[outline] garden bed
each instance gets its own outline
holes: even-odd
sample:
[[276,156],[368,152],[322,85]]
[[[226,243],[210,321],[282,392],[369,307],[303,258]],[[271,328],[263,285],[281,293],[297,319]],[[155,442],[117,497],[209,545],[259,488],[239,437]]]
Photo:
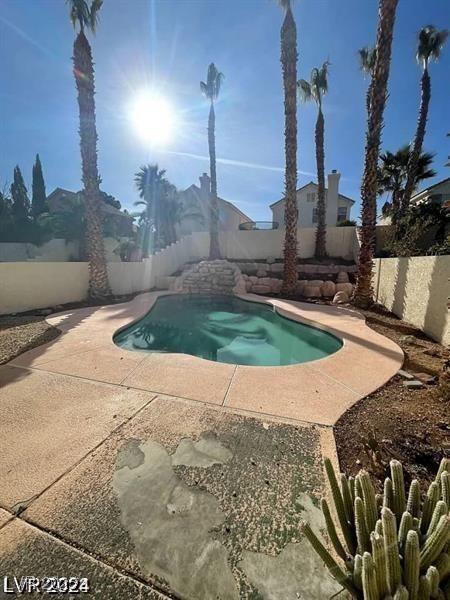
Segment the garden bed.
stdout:
[[382,388],[360,401],[340,418],[335,427],[335,438],[342,471],[354,475],[362,468],[368,470],[381,485],[388,472],[389,459],[396,458],[404,464],[406,481],[416,477],[424,484],[433,480],[441,458],[450,455],[450,383],[444,376],[444,369],[450,358],[449,351],[439,344],[429,339],[420,331],[381,308],[376,307],[369,311],[363,311],[369,326],[399,344],[405,353],[404,370],[410,373],[427,373],[436,377],[437,381],[418,389],[409,389],[404,386],[404,378],[398,374]]

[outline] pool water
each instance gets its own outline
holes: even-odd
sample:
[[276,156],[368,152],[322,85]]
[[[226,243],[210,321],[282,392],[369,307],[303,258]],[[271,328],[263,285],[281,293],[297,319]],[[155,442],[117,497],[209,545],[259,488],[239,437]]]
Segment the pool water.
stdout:
[[140,320],[114,336],[114,343],[125,349],[151,352],[184,353],[210,360],[225,363],[259,366],[280,366],[316,360],[334,353],[342,347],[342,341],[333,335],[320,329],[290,320],[277,314],[272,306],[244,300],[231,296],[168,295],[158,298],[151,310]]

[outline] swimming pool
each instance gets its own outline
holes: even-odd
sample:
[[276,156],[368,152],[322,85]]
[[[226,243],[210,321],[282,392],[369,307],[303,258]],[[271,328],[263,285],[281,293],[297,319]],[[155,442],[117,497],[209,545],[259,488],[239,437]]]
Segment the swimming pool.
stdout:
[[210,296],[173,294],[158,298],[151,310],[141,319],[114,336],[114,342],[124,349],[150,352],[183,353],[218,362],[257,366],[277,366],[308,362],[323,358],[338,351],[342,346],[342,341],[333,335],[318,328],[293,321],[280,315],[269,305],[245,300],[232,296]]

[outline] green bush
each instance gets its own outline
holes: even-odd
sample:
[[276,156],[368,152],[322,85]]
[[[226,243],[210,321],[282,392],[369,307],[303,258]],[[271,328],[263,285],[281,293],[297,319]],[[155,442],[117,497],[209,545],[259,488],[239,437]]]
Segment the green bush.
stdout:
[[339,535],[326,500],[322,499],[322,509],[330,541],[336,554],[342,560],[340,565],[306,523],[302,523],[302,530],[334,578],[355,598],[362,600],[413,600],[450,599],[450,514],[450,459],[443,459],[435,480],[430,486],[423,499],[418,480],[412,480],[407,496],[405,489],[402,464],[394,459],[390,464],[391,476],[384,481],[384,494],[376,494],[368,473],[361,470],[356,478],[340,475],[340,486],[329,459],[325,459],[325,467],[341,534]]

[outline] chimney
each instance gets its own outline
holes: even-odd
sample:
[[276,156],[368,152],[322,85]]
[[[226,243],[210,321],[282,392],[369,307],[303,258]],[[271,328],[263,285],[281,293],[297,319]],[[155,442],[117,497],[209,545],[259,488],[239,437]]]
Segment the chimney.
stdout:
[[203,173],[199,178],[200,184],[200,195],[202,199],[208,202],[209,202],[210,192],[210,178],[208,174],[207,173]]
[[328,187],[327,198],[326,221],[327,226],[332,227],[336,226],[337,221],[338,205],[339,185],[339,181],[341,174],[334,168],[331,173],[328,174]]

